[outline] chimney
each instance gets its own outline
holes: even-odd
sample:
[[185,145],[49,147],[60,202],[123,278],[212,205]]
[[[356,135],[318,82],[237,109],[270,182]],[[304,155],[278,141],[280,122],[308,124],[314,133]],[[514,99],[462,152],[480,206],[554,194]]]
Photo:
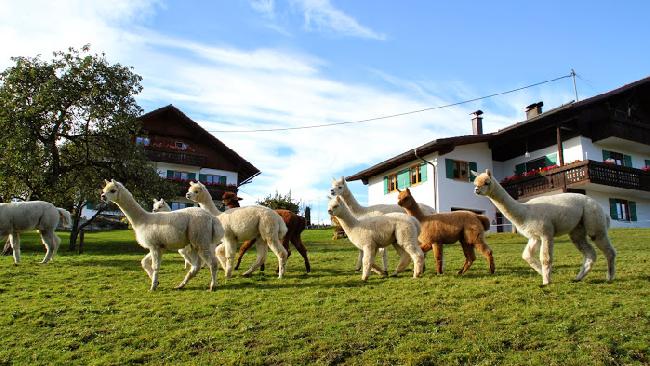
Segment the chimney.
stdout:
[[482,123],[482,119],[484,119],[480,116],[484,113],[482,112],[484,111],[478,110],[470,114],[474,117],[472,117],[472,126],[473,134],[476,135],[481,135],[483,134]]
[[542,114],[542,110],[543,102],[540,101],[540,102],[532,104],[526,107],[525,112],[526,110],[526,119],[528,120],[541,114]]

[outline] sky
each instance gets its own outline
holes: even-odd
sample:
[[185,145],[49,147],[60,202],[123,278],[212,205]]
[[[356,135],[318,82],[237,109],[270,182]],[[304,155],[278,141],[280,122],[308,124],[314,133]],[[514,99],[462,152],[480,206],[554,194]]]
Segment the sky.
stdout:
[[[37,56],[50,60],[53,51],[90,44],[92,53],[104,52],[110,62],[131,66],[142,78],[143,91],[136,98],[146,112],[172,103],[210,132],[294,127],[369,119],[464,101],[567,75],[575,69],[578,97],[582,99],[608,91],[650,75],[650,24],[647,20],[649,1],[553,1],[537,2],[511,1],[476,1],[280,0],[114,0],[0,1],[0,71],[12,65],[11,56]],[[525,119],[524,106],[543,100],[545,110],[576,99],[572,80],[568,78],[512,93],[461,105],[364,123],[280,132],[216,132],[212,133],[263,172],[239,191],[248,205],[278,190],[312,206],[312,221],[328,222],[326,208],[331,178],[350,175],[436,138],[471,134],[470,112],[484,110],[484,132],[491,132]],[[358,181],[349,183],[359,202],[367,202],[367,187]]]

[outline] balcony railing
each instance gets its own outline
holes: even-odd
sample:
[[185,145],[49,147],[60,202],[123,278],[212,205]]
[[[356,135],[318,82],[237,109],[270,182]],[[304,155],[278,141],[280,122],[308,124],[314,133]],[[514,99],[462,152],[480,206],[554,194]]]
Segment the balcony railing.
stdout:
[[[228,185],[216,184],[212,185],[204,183],[213,200],[220,201],[225,191],[237,193],[237,186],[233,185]],[[178,196],[185,196],[189,188],[189,180],[181,180],[171,179],[167,178],[178,186],[176,191]]]
[[516,199],[523,198],[557,190],[564,190],[568,188],[578,188],[585,183],[592,183],[621,188],[650,191],[650,172],[638,169],[611,164],[592,161],[580,161],[552,169],[535,176],[523,177],[516,180],[512,180],[502,184],[508,193]]
[[175,163],[196,166],[204,166],[206,162],[206,157],[201,155],[194,154],[185,152],[174,152],[158,150],[146,149],[145,152],[149,160],[153,161]]

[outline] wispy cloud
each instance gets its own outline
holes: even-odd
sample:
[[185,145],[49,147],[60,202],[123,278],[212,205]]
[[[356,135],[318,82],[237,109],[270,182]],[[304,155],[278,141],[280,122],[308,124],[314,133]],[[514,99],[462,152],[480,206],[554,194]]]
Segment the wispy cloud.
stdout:
[[310,30],[315,29],[321,31],[328,31],[343,35],[378,40],[385,40],[386,36],[360,24],[356,19],[333,6],[329,0],[292,0],[293,4],[301,9],[304,15],[305,27]]

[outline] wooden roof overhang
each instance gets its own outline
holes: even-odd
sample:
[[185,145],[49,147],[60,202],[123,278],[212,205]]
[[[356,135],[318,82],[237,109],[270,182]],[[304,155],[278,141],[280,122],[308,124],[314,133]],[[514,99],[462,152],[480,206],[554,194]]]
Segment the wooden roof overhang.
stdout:
[[217,152],[221,154],[232,162],[236,168],[238,175],[238,185],[244,184],[252,178],[261,173],[258,169],[207,131],[177,108],[170,104],[170,105],[149,112],[139,117],[139,120],[143,123],[143,127],[151,132],[161,136],[169,135],[169,137],[175,137],[168,134],[164,126],[147,122],[163,119],[165,120],[178,121],[186,126],[193,133],[192,139],[209,146]]

